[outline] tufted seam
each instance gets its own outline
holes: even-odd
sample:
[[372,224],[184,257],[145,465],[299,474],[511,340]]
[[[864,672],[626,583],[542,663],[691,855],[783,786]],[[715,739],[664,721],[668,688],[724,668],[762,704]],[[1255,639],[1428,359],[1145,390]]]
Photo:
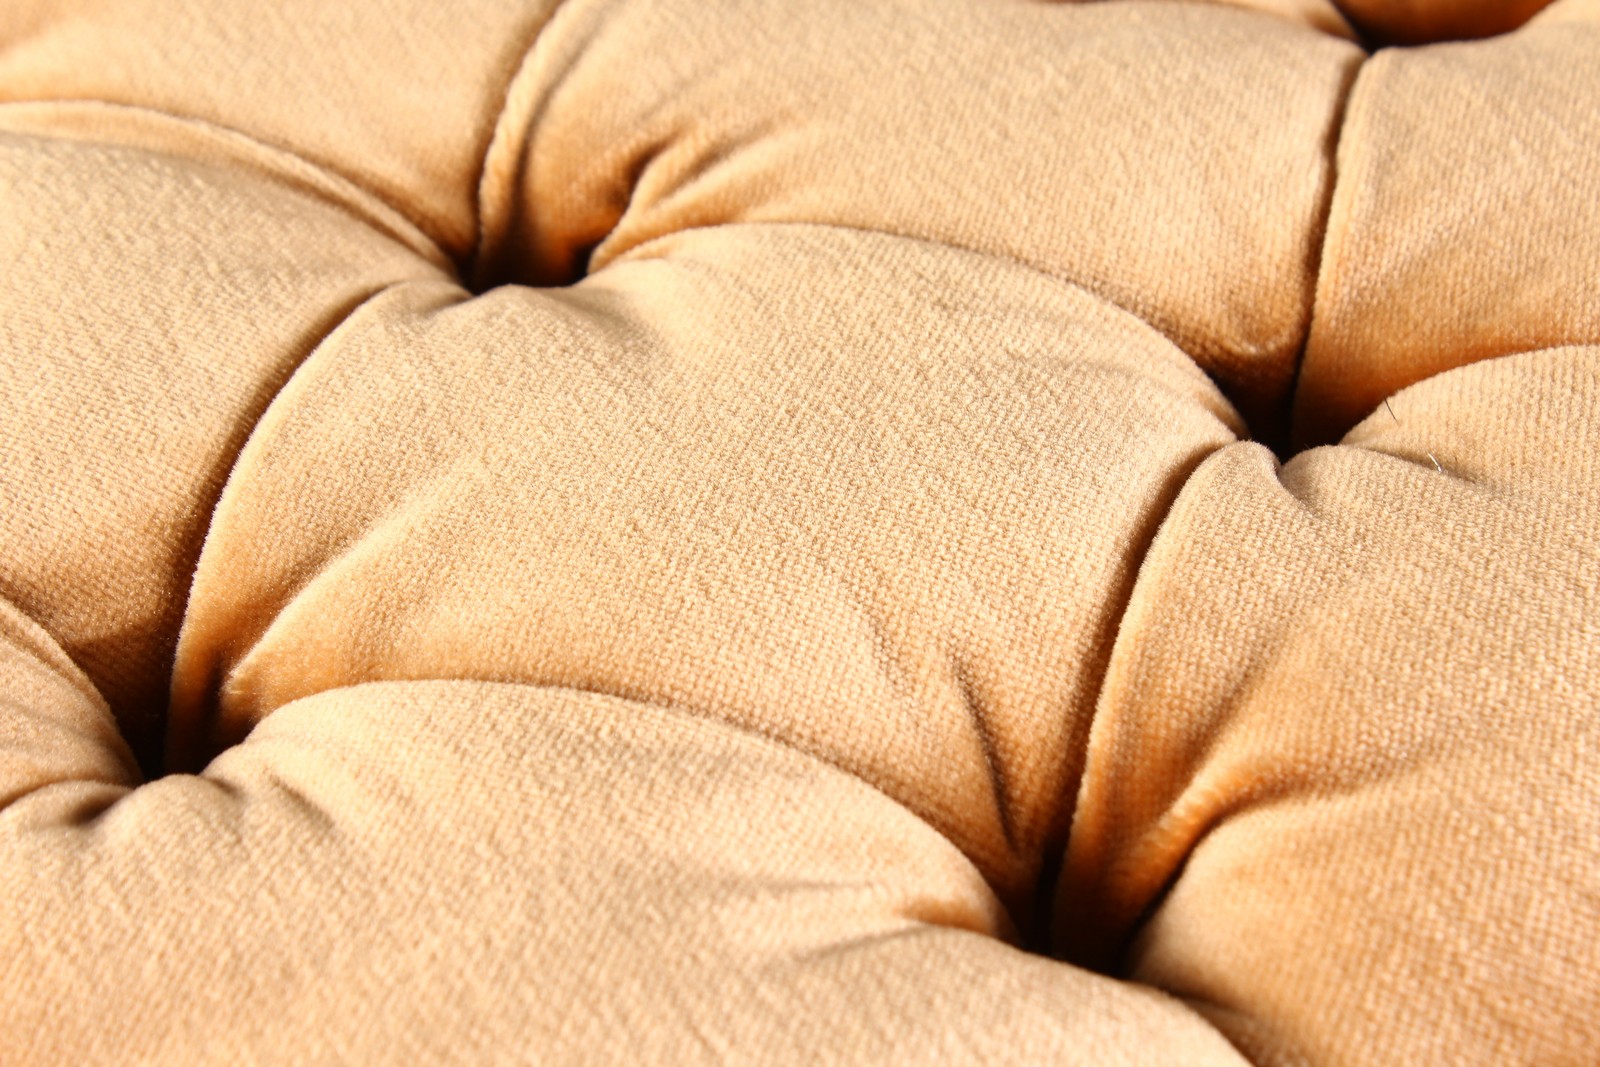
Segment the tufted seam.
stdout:
[[1368,68],[1372,55],[1367,52],[1347,73],[1340,98],[1335,109],[1327,143],[1328,175],[1320,209],[1312,260],[1311,295],[1301,333],[1301,343],[1295,355],[1284,403],[1281,439],[1267,442],[1282,462],[1294,453],[1297,443],[1294,422],[1301,377],[1314,329],[1330,258],[1336,253],[1339,242],[1335,240],[1334,230],[1344,231],[1349,215],[1340,181],[1340,157],[1344,149],[1344,135],[1349,125],[1357,85]]
[[[1083,743],[1075,750],[1063,754],[1070,769],[1061,776],[1070,784],[1038,846],[1039,871],[1027,912],[1010,916],[1017,929],[1017,947],[1041,955],[1056,956],[1051,929],[1056,920],[1057,881],[1067,846],[1087,758],[1087,743],[1096,725],[1104,683],[1149,552],[1189,479],[1214,453],[1249,437],[1249,430],[1229,400],[1183,346],[1142,315],[1084,283],[1002,253],[976,250],[953,242],[840,223],[764,220],[727,222],[689,227],[649,238],[617,255],[601,268],[636,260],[670,257],[669,243],[691,233],[735,227],[810,229],[863,233],[1005,263],[1058,286],[1074,290],[1168,343],[1198,384],[1212,392],[1214,403],[1207,409],[1236,440],[1190,456],[1167,473],[1144,521],[1140,522],[1129,544],[1130,568],[1123,583],[1106,597],[1116,604],[1104,623],[1109,637],[1097,671],[1099,680],[1090,703],[1094,711],[1083,727]],[[982,750],[1007,845],[1016,849],[1014,815],[1007,785],[1006,763],[994,752],[979,702],[969,697],[966,702]],[[884,785],[840,763],[832,764],[883,791]],[[925,810],[918,815],[954,843],[955,839]],[[771,739],[789,745],[788,740],[774,734]],[[959,690],[967,697],[968,687],[960,684]],[[635,699],[631,694],[613,694]]]
[[[265,382],[254,398],[254,402],[240,421],[249,425],[239,435],[231,456],[218,463],[216,469],[223,473],[214,481],[215,493],[199,505],[206,518],[201,547],[194,560],[183,595],[183,612],[169,665],[168,720],[165,725],[164,765],[148,775],[152,779],[163,773],[174,773],[184,767],[188,753],[178,753],[169,712],[177,696],[176,664],[182,652],[189,623],[189,607],[194,598],[195,587],[218,514],[237,479],[241,460],[256,438],[261,426],[279,399],[310,360],[363,309],[388,292],[414,283],[414,279],[400,279],[383,285],[330,310],[317,326],[307,331],[301,350],[278,380]],[[203,710],[208,713],[214,711],[214,693],[208,692]]]
[[[1155,532],[1190,473],[1209,453],[1208,449],[1184,456],[1179,464],[1159,476],[1159,490],[1133,532],[1127,547],[1126,572],[1107,597],[1110,609],[1102,622],[1107,642],[1097,671],[1085,680],[1086,707],[1095,706],[1095,688],[1103,683],[1111,642],[1127,609],[1133,584]],[[1238,429],[1231,407],[1201,370],[1161,333],[1138,316],[1119,307],[1092,290],[1031,265],[992,257],[1011,264],[1057,291],[1076,291],[1100,307],[1108,308],[1131,329],[1168,342],[1172,367],[1182,369],[1185,385],[1222,431],[1232,436]],[[1019,927],[1017,945],[1037,951],[1044,946],[1035,915],[1048,913],[1044,903],[1052,893],[1054,871],[1064,844],[1068,815],[1066,808],[1072,791],[1071,785],[1048,803],[1053,810],[1038,852],[1041,867],[1050,872],[1031,889],[1032,901],[1022,899],[1012,921]],[[966,701],[987,767],[1007,845],[1017,849],[1016,812],[1007,784],[1011,764],[998,759],[978,701]],[[801,750],[893,796],[892,783],[834,757],[826,750],[798,745],[795,737],[776,732],[762,735]],[[922,798],[912,811],[960,848],[951,830],[953,810],[934,797]],[[990,257],[971,250],[921,238],[879,233],[875,235],[898,246],[908,243],[946,252],[976,262]],[[188,691],[190,710],[213,711],[222,677],[212,675]],[[724,223],[761,229],[821,230],[845,233],[860,232],[853,228],[829,224],[788,222]],[[1067,782],[1075,781],[1084,758],[1081,744],[1063,745],[1058,756]],[[722,721],[733,721],[713,706],[687,706],[683,709]],[[606,689],[609,696],[660,704],[639,692]],[[655,239],[651,251],[669,255],[670,247],[659,244],[689,230]],[[981,865],[980,855],[963,850],[970,860]],[[283,601],[293,599],[295,590],[284,591]],[[352,308],[346,318],[359,314],[360,306]],[[254,648],[262,630],[246,646]]]
[[[478,232],[474,248],[464,259],[463,280],[474,293],[513,279],[496,270],[519,239],[512,229],[526,224],[538,231],[544,195],[561,195],[561,190],[535,191],[524,187],[529,171],[528,145],[561,81],[581,50],[574,49],[571,59],[562,55],[567,45],[548,42],[584,15],[569,12],[580,5],[554,0],[530,40],[519,65],[506,84],[500,111],[479,169],[476,212]],[[1240,399],[1253,421],[1260,415],[1261,427],[1252,426],[1249,434],[1282,452],[1291,420],[1290,405],[1304,356],[1336,176],[1334,168],[1352,86],[1367,57],[1346,25],[1343,35],[1325,26],[1307,28],[1312,36],[1326,36],[1352,45],[1339,76],[1338,92],[1327,112],[1323,138],[1328,170],[1304,219],[1306,241],[1298,261],[1306,272],[1300,305],[1293,318],[1260,343],[1239,345],[1230,340],[1182,339],[1182,321],[1158,322],[1160,308],[1102,291],[1110,288],[1082,275],[1049,274],[1075,283],[1152,327],[1204,367],[1220,356],[1242,363],[1269,352],[1276,367],[1277,402],[1261,413],[1246,399]],[[597,246],[588,247],[593,258],[579,271],[579,277],[668,234],[645,234],[637,245],[616,252],[611,245],[617,229],[613,223]],[[641,171],[658,146],[649,146],[618,185],[620,195],[631,199]],[[1279,23],[1286,20],[1284,13],[1244,0],[1227,0],[1225,6]],[[1016,256],[934,237],[934,243],[1022,263]],[[852,221],[841,225],[864,232],[905,234]],[[531,284],[566,284],[574,278],[544,278]],[[672,234],[717,223],[676,228]]]
[[504,237],[507,219],[515,199],[515,185],[521,171],[520,161],[527,139],[527,133],[539,106],[536,93],[539,47],[545,31],[566,5],[566,0],[556,0],[533,29],[520,59],[505,86],[488,145],[479,162],[475,209],[477,231],[474,245],[462,259],[462,276],[475,293],[487,288],[490,266]]

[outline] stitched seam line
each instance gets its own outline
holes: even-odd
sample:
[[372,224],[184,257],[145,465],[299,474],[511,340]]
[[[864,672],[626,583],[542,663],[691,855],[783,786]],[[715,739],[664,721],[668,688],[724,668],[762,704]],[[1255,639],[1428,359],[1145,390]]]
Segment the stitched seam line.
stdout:
[[[183,651],[195,589],[220,509],[238,479],[240,463],[257,438],[261,427],[280,399],[311,360],[364,309],[386,294],[417,282],[415,278],[404,278],[383,285],[344,305],[331,310],[318,327],[310,331],[300,355],[292,360],[285,373],[260,403],[231,458],[227,460],[226,471],[214,496],[202,505],[206,516],[204,537],[183,592],[181,623],[172,650],[172,666],[169,670],[168,710],[164,733],[163,773],[174,773],[174,757],[181,763],[193,753],[176,751],[171,715],[177,699],[175,666]],[[210,692],[197,710],[201,717],[190,723],[180,745],[193,747],[196,732],[211,728],[217,710]]]
[[1317,241],[1313,254],[1314,271],[1311,281],[1311,299],[1307,309],[1301,343],[1295,355],[1285,402],[1287,409],[1283,426],[1284,438],[1278,451],[1280,460],[1286,459],[1293,446],[1295,435],[1294,417],[1301,377],[1317,317],[1322,284],[1328,268],[1328,259],[1336,244],[1331,233],[1335,204],[1343,188],[1340,183],[1339,161],[1357,87],[1363,73],[1367,71],[1372,57],[1369,52],[1351,69],[1346,78],[1345,89],[1335,109],[1329,141],[1329,169],[1326,192],[1321,207]]
[[[555,0],[534,27],[518,62],[502,93],[489,141],[479,162],[475,202],[476,235],[474,244],[462,261],[462,275],[474,291],[481,291],[487,283],[488,267],[503,240],[506,221],[510,213],[521,171],[519,163],[536,108],[534,104],[533,87],[536,83],[538,48],[546,30],[566,4],[566,0]],[[495,179],[501,174],[508,175],[502,182]]]

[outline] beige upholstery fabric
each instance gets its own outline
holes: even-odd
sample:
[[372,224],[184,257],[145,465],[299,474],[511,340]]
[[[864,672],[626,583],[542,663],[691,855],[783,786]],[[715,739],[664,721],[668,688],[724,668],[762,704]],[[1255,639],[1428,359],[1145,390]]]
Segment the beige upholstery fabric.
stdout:
[[[1319,2],[676,0],[267,5],[30,2],[0,8],[0,1064],[581,1063],[1590,1064],[1600,1038],[1600,331],[1593,312],[1600,227],[1600,10],[1561,0],[1506,36],[1369,54],[1358,34],[1429,38],[1509,29],[1471,5],[1388,12]],[[1268,446],[1321,444],[1281,462]]]
[[1487,41],[1380,52],[1364,65],[1351,95],[1338,151],[1338,180],[1324,246],[1315,319],[1301,370],[1295,427],[1305,443],[1331,442],[1394,390],[1466,362],[1561,345],[1600,343],[1600,302],[1593,298],[1600,248],[1589,145],[1600,143],[1600,107],[1595,106],[1595,59],[1600,49],[1600,15],[1580,22],[1558,5],[1514,35]]

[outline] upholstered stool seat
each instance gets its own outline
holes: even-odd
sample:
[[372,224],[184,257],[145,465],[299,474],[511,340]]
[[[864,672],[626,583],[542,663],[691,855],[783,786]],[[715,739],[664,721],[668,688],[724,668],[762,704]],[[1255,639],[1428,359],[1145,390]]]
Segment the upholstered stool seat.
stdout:
[[967,0],[477,0],[359,4],[20,0],[0,11],[0,1064],[588,1063],[1591,1064],[1600,1045],[1600,13],[1588,0],[1536,4]]

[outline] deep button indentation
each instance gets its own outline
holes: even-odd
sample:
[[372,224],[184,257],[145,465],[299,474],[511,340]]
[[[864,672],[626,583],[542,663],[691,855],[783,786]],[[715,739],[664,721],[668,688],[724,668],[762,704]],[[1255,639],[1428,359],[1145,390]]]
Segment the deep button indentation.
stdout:
[[[673,233],[740,223],[815,224],[910,237],[1022,263],[1083,287],[1154,326],[1215,379],[1254,429],[1281,425],[1294,368],[1306,336],[1331,173],[1331,144],[1352,73],[1365,56],[1353,43],[1288,19],[1231,6],[1139,1],[1096,5],[953,3],[911,19],[895,6],[830,0],[799,10],[767,0],[739,0],[712,9],[682,0],[646,5],[617,0],[568,0],[547,26],[514,83],[483,177],[483,243],[471,274],[479,291],[504,282],[556,286],[631,256]],[[693,46],[663,52],[661,40],[693,41]]]

